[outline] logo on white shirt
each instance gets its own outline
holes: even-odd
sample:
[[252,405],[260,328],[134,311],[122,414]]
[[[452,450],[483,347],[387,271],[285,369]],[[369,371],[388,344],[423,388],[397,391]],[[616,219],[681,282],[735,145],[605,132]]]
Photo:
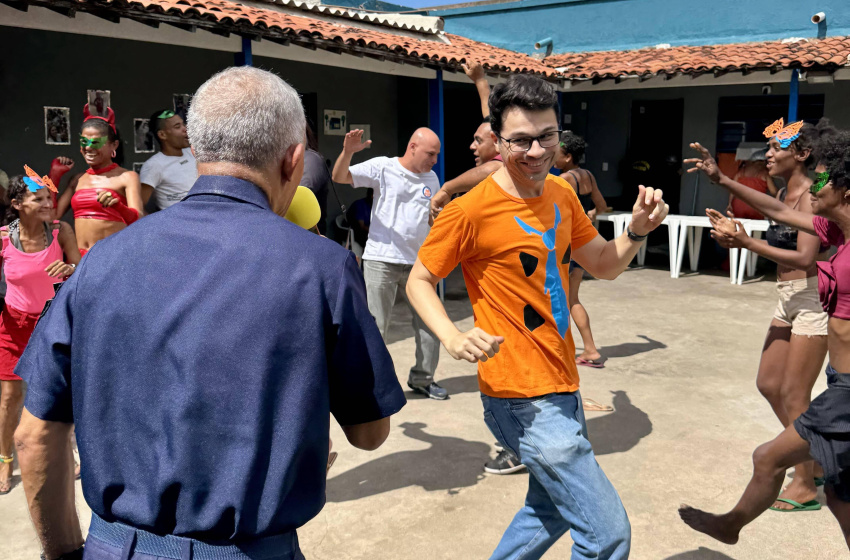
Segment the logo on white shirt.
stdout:
[[426,187],[423,188],[423,195],[427,198],[431,198],[432,194],[432,192],[430,188],[426,186]]

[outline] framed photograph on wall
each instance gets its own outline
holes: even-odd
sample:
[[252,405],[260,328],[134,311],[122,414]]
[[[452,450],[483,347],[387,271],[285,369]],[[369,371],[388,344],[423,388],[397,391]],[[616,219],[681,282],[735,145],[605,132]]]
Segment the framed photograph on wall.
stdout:
[[329,110],[325,109],[323,115],[323,131],[324,135],[330,135],[343,136],[347,133],[346,113],[345,111],[335,110]]
[[87,94],[89,113],[93,116],[97,116],[106,118],[109,115],[107,109],[111,107],[111,94],[110,90],[87,90]]
[[45,143],[49,145],[70,145],[70,109],[66,107],[44,107]]
[[155,151],[154,144],[154,137],[150,130],[149,119],[145,118],[134,118],[134,149],[135,153],[152,153]]
[[189,94],[173,94],[173,109],[176,114],[180,115],[184,122],[187,120],[187,114],[192,101],[193,95]]

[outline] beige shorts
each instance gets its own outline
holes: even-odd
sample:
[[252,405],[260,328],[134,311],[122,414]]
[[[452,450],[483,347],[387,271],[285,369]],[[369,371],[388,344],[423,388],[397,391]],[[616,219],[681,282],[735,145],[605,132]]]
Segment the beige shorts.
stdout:
[[774,318],[792,326],[792,334],[806,336],[827,336],[828,316],[823,310],[818,293],[818,280],[816,276],[811,278],[777,282],[777,292],[780,297],[775,311]]

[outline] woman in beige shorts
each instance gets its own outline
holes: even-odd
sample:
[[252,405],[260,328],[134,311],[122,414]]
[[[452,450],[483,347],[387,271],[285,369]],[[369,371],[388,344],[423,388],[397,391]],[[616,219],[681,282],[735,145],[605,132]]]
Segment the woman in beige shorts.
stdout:
[[[817,236],[795,230],[785,225],[771,224],[765,240],[749,238],[738,221],[733,242],[725,241],[723,246],[748,249],[777,263],[777,289],[779,300],[764,343],[757,378],[757,387],[768,401],[785,428],[808,408],[814,383],[822,369],[827,350],[827,316],[819,302],[816,260],[825,260],[824,251]],[[805,125],[794,140],[781,142],[776,136],[770,138],[766,155],[768,171],[772,178],[781,177],[787,186],[778,192],[777,197],[790,207],[802,212],[811,213],[811,196],[808,192],[812,182],[807,170],[813,165],[811,152],[822,126]],[[818,509],[815,470],[823,471],[811,461],[796,466],[793,480],[782,492],[772,508],[776,511],[806,511]],[[718,211],[708,210],[708,214],[716,230],[729,223]]]

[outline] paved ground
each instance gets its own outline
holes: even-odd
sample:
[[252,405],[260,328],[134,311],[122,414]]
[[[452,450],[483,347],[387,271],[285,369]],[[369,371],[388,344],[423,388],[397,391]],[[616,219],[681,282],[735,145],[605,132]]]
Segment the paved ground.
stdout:
[[[633,526],[632,558],[639,560],[832,559],[848,557],[835,520],[828,511],[791,514],[768,512],[746,529],[738,546],[725,546],[689,530],[679,520],[675,510],[681,501],[716,511],[731,507],[749,478],[752,449],[779,432],[779,424],[755,388],[754,379],[762,340],[775,303],[771,281],[754,281],[741,286],[729,285],[728,276],[689,275],[673,281],[664,270],[629,270],[615,282],[585,281],[581,294],[591,316],[595,336],[609,360],[605,370],[582,369],[582,393],[617,407],[614,413],[588,413],[589,431],[598,459],[622,497]],[[331,431],[340,455],[331,473],[327,493],[328,502],[322,513],[300,531],[301,545],[309,560],[487,558],[525,496],[528,475],[493,476],[483,474],[482,465],[493,452],[493,439],[483,423],[474,365],[452,361],[444,351],[436,377],[453,395],[448,402],[434,402],[408,393],[409,403],[394,419],[389,441],[372,454],[348,447],[338,426]],[[38,548],[26,514],[23,489],[19,486],[1,500],[3,521],[0,525],[0,559],[36,559]],[[390,346],[402,384],[414,359],[408,311],[398,306]],[[472,327],[471,309],[457,280],[450,285],[448,309],[461,328]],[[567,536],[550,551],[546,558],[569,558],[571,542]],[[89,511],[80,497],[80,513],[85,519]],[[822,377],[815,392],[826,387]]]

